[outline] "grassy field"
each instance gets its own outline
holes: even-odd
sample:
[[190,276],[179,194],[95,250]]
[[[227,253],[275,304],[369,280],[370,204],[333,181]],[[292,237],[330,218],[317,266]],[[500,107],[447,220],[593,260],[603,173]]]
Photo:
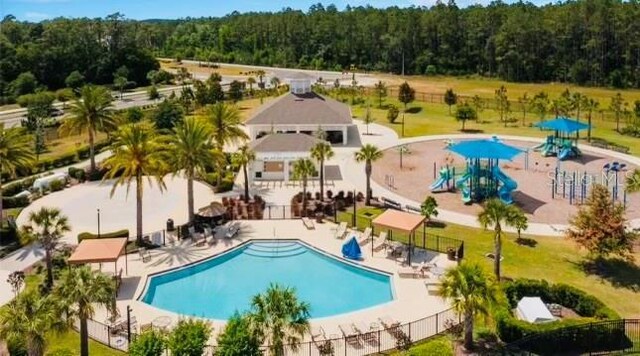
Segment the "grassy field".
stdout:
[[[596,296],[623,316],[630,318],[640,318],[640,265],[613,262],[608,266],[606,275],[598,276],[586,273],[582,267],[585,255],[571,242],[563,238],[534,236],[525,236],[527,244],[516,243],[516,236],[507,233],[503,239],[503,256],[502,271],[504,276],[514,278],[546,279],[551,282],[566,283],[572,285]],[[488,270],[492,270],[492,262],[483,255],[493,250],[493,234],[491,230],[486,231],[453,224],[443,224],[444,226],[427,228],[428,233],[464,240],[465,246],[465,259],[478,262],[486,266]],[[369,226],[369,219],[363,213],[379,214],[382,210],[373,208],[358,209],[357,220],[358,227],[362,230],[365,226]],[[342,213],[337,217],[341,221],[351,222],[351,213]],[[394,233],[394,239],[406,240],[407,238]],[[636,260],[640,260],[640,253],[636,253]]]
[[[80,338],[78,333],[74,331],[70,331],[60,334],[51,334],[48,339],[49,347],[47,351],[47,355],[53,354],[58,352],[69,351],[74,355],[80,355]],[[125,353],[115,350],[94,341],[90,341],[89,346],[89,354],[92,356],[116,356],[125,355]]]
[[469,96],[477,95],[484,98],[493,98],[496,89],[502,86],[506,88],[510,99],[515,100],[527,93],[531,97],[541,91],[548,93],[550,97],[557,97],[568,88],[572,92],[580,92],[599,101],[602,109],[608,107],[611,97],[620,92],[629,103],[640,99],[640,90],[635,89],[627,90],[599,87],[589,87],[579,86],[567,83],[521,83],[507,82],[499,79],[478,77],[479,76],[459,77],[437,76],[433,77],[419,76],[407,76],[403,79],[400,75],[374,74],[382,80],[388,82],[390,86],[397,86],[406,81],[419,92],[436,93],[443,93],[450,88],[459,94]]
[[[453,115],[449,115],[448,106],[441,104],[434,104],[416,101],[408,106],[409,112],[405,113],[405,137],[442,134],[467,133],[479,133],[505,135],[516,135],[538,137],[545,137],[551,133],[543,131],[529,125],[539,121],[538,117],[530,113],[527,114],[524,126],[521,121],[523,116],[521,112],[514,112],[512,116],[519,121],[510,123],[505,127],[504,122],[500,121],[498,113],[493,110],[482,110],[476,122],[471,121],[466,123],[465,132],[461,131],[461,123],[457,121]],[[598,117],[593,117],[593,123],[592,137],[601,139],[629,147],[632,154],[640,156],[640,139],[619,134],[615,129],[615,122]],[[402,112],[394,124],[389,123],[386,117],[388,110],[379,108],[377,98],[367,97],[368,104],[352,105],[353,117],[360,118],[364,116],[367,106],[370,105],[370,111],[376,123],[384,125],[393,129],[400,135],[402,130]],[[402,109],[402,105],[394,98],[387,98],[384,104],[394,104]],[[586,137],[584,130],[580,137]],[[581,143],[586,143],[586,139],[581,139]],[[451,112],[455,112],[454,106]]]

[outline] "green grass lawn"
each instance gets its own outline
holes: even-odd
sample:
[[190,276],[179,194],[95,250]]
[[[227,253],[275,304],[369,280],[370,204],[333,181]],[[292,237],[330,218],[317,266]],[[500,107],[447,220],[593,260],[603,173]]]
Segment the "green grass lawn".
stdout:
[[[503,238],[503,254],[502,273],[504,277],[517,278],[546,279],[550,282],[565,283],[581,289],[596,296],[625,318],[640,317],[640,266],[621,263],[612,263],[607,279],[585,273],[581,266],[585,256],[572,242],[558,237],[524,236],[531,241],[531,245],[517,244],[514,234],[506,234]],[[492,232],[453,224],[442,224],[442,227],[430,227],[426,230],[432,234],[463,240],[465,245],[465,259],[479,262],[485,266],[488,271],[492,271],[492,262],[483,255],[493,250],[493,240],[494,236]],[[369,218],[362,213],[378,214],[383,210],[372,208],[365,208],[358,211],[357,223],[360,230],[369,225]],[[338,220],[351,223],[351,214],[342,212],[338,216]],[[394,239],[406,240],[405,236],[394,234]],[[640,254],[636,254],[636,260],[640,260]]]
[[[449,115],[448,108],[445,104],[436,104],[416,101],[407,106],[411,109],[405,115],[405,137],[412,137],[430,135],[468,133],[474,132],[488,134],[529,136],[534,137],[545,137],[551,133],[547,131],[542,131],[534,127],[530,127],[529,124],[538,122],[540,117],[528,112],[524,126],[521,124],[522,112],[513,112],[511,116],[519,122],[509,123],[506,128],[499,118],[498,113],[493,110],[484,110],[479,113],[477,122],[470,121],[466,123],[466,132],[461,132],[461,123],[456,120],[454,116]],[[628,136],[622,135],[615,131],[615,123],[609,118],[602,119],[599,115],[594,115],[592,137],[602,139],[629,147],[632,154],[640,156],[640,139]],[[378,108],[377,97],[367,97],[372,115],[376,123],[392,128],[401,136],[402,126],[402,112],[394,125],[389,123],[386,117],[388,110]],[[352,112],[354,117],[361,118],[365,115],[367,104],[352,105]],[[404,107],[394,98],[387,98],[385,104],[394,104],[400,108]],[[586,131],[582,132],[581,137],[586,137]],[[586,144],[586,140],[582,138],[581,143]],[[547,119],[551,118],[552,114],[548,114]],[[454,106],[451,113],[456,112]],[[624,127],[624,122],[621,122],[621,127]],[[342,99],[348,98],[343,95]]]
[[[69,331],[61,334],[53,334],[48,337],[49,346],[47,350],[47,355],[62,351],[70,351],[74,355],[80,355],[80,338],[78,333],[74,331]],[[116,356],[125,355],[125,353],[115,350],[96,342],[90,340],[89,347],[89,354],[92,356]]]

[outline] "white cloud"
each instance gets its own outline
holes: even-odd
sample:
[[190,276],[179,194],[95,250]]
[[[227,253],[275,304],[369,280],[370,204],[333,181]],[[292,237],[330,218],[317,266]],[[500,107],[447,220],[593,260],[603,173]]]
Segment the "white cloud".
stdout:
[[37,12],[26,12],[24,17],[30,20],[43,20],[52,17],[50,14],[43,13]]

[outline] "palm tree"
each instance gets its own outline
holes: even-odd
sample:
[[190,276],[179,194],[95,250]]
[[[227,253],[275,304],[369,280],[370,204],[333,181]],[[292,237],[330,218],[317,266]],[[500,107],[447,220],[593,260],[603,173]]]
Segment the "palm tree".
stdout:
[[[16,171],[29,169],[35,160],[35,156],[32,144],[32,138],[27,134],[25,129],[17,128],[5,129],[3,124],[0,122],[0,176],[7,174],[11,177],[15,177]],[[2,196],[2,179],[0,179],[0,229],[2,226],[3,211]]]
[[635,168],[631,175],[626,178],[626,188],[628,192],[636,192],[640,191],[640,170]]
[[162,191],[165,187],[162,177],[168,172],[165,143],[161,141],[152,125],[146,122],[124,125],[117,131],[112,148],[113,155],[103,162],[109,170],[105,176],[105,179],[117,178],[111,190],[111,196],[113,196],[117,187],[125,184],[128,192],[131,184],[135,182],[136,190],[136,198],[137,240],[139,245],[142,241],[143,228],[142,205],[144,176],[151,183],[154,178]]
[[331,145],[327,142],[320,142],[313,146],[310,152],[311,157],[316,160],[319,164],[320,174],[319,178],[320,180],[320,191],[321,199],[324,199],[324,181],[325,165],[325,161],[332,158],[334,155]]
[[584,109],[587,113],[588,125],[589,125],[587,135],[588,142],[591,142],[592,124],[592,116],[594,111],[598,109],[599,105],[599,102],[595,99],[584,96],[583,98],[584,102],[582,103],[583,111]]
[[9,341],[16,341],[25,343],[28,356],[43,356],[46,349],[47,343],[47,334],[52,331],[64,330],[65,325],[60,316],[61,311],[53,296],[49,295],[42,296],[35,291],[29,291],[21,294],[7,305],[0,310],[0,338]]
[[274,76],[274,77],[271,78],[270,83],[272,86],[273,87],[276,89],[279,87],[281,82],[279,78]]
[[255,78],[253,77],[249,77],[247,80],[247,84],[249,84],[251,94],[252,92],[253,94],[253,86],[256,82]]
[[51,208],[43,207],[36,211],[29,212],[28,220],[30,224],[30,233],[25,234],[21,234],[23,244],[37,242],[41,245],[45,252],[45,258],[47,273],[46,284],[49,289],[53,286],[53,274],[52,255],[58,245],[59,241],[65,233],[71,231],[68,219],[58,208]]
[[266,340],[269,345],[271,355],[278,356],[284,355],[284,344],[289,345],[295,353],[298,349],[303,336],[309,331],[309,305],[305,302],[298,300],[294,289],[280,286],[276,284],[272,284],[264,293],[254,296],[252,302],[252,309],[249,315],[251,328],[264,342]]
[[247,166],[256,159],[256,155],[254,151],[247,145],[242,145],[238,150],[232,157],[233,164],[237,166],[242,168],[244,177],[244,194],[245,202],[249,202],[249,186]]
[[100,272],[93,271],[87,266],[65,269],[60,278],[54,294],[64,303],[67,318],[78,318],[80,322],[80,334],[81,356],[89,356],[88,343],[88,337],[87,320],[92,318],[95,313],[95,307],[100,306],[105,307],[112,315],[116,309],[115,302],[116,288],[113,278]]
[[384,153],[375,146],[371,144],[365,144],[359,151],[355,152],[355,160],[358,162],[365,162],[366,186],[366,195],[365,204],[368,205],[370,204],[371,194],[370,182],[372,170],[372,162],[373,162],[383,157]]
[[213,135],[214,141],[222,151],[225,144],[234,143],[246,140],[249,138],[245,131],[240,126],[242,125],[240,114],[236,106],[230,105],[223,102],[220,102],[213,105],[207,106],[200,116],[205,120],[212,124],[213,128]]
[[81,89],[81,96],[71,105],[70,110],[71,115],[64,120],[60,129],[63,133],[88,131],[89,141],[89,150],[91,166],[91,171],[96,171],[95,152],[95,137],[98,131],[104,131],[115,128],[115,124],[112,107],[112,98],[110,93],[106,88],[99,86],[87,85]]
[[516,227],[522,213],[515,205],[508,205],[496,198],[494,198],[487,201],[478,216],[478,220],[485,230],[489,225],[493,225],[495,234],[494,239],[494,272],[497,280],[500,280],[500,269],[501,249],[502,245],[501,241],[502,229],[502,225]]
[[204,175],[207,167],[215,166],[221,154],[219,151],[215,150],[211,138],[213,131],[212,127],[206,122],[194,117],[188,117],[173,129],[173,135],[170,136],[168,141],[171,153],[168,157],[171,168],[181,172],[187,180],[188,210],[189,222],[193,222],[195,214],[194,201],[194,180]]
[[264,70],[257,70],[256,73],[255,73],[258,78],[259,82],[259,86],[262,90],[265,86],[263,80],[266,73]]
[[465,261],[456,267],[447,270],[442,279],[442,283],[439,290],[439,294],[450,302],[458,314],[463,316],[464,320],[464,345],[467,350],[471,349],[473,345],[473,329],[474,317],[477,315],[487,315],[490,307],[496,303],[497,299],[497,285],[493,280],[482,268],[479,264]]
[[317,175],[316,167],[310,159],[302,158],[294,162],[293,167],[293,173],[292,175],[293,179],[302,181],[303,193],[303,205],[302,212],[303,216],[306,216],[306,195],[308,180],[311,177]]

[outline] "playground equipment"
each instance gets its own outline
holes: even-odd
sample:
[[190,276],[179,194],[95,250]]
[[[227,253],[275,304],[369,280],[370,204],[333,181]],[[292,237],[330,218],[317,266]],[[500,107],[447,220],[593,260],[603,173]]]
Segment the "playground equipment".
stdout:
[[619,180],[619,173],[626,171],[626,164],[617,162],[608,163],[603,166],[603,171],[598,173],[591,173],[574,171],[572,172],[562,171],[556,168],[554,172],[554,176],[551,183],[551,191],[552,199],[559,197],[565,199],[569,199],[570,205],[579,204],[584,204],[594,184],[599,184],[611,189],[612,200],[615,202],[621,202],[625,208],[627,204],[627,192],[624,186],[624,179]]
[[442,190],[444,186],[446,186],[446,190],[450,190],[452,186],[450,183],[454,175],[453,170],[448,167],[442,167],[439,172],[439,178],[428,187],[432,192],[438,190]]
[[[535,151],[539,151],[544,157],[553,156],[557,156],[560,161],[565,160],[581,156],[581,152],[578,148],[578,143],[577,136],[580,130],[589,129],[589,125],[564,117],[557,117],[556,119],[539,123],[534,125],[542,129],[555,130],[555,135],[548,136],[545,142],[532,148]],[[574,132],[576,136],[573,136]]]
[[455,187],[461,190],[464,203],[477,202],[493,197],[497,197],[507,204],[513,204],[511,193],[517,188],[517,183],[499,169],[499,160],[511,160],[524,151],[505,144],[496,137],[491,139],[465,141],[447,146],[447,149],[464,157],[467,161],[466,168],[460,177],[456,177],[454,169],[441,169],[439,177],[430,187],[441,188],[453,178],[455,182]]

